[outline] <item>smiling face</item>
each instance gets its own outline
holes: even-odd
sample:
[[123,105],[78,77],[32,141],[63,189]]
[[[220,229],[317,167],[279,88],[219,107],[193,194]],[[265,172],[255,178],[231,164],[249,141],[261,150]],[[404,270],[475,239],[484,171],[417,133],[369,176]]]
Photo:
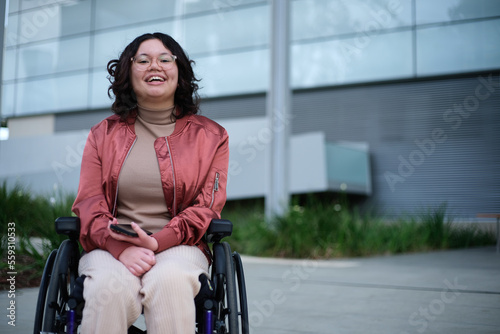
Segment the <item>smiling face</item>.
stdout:
[[152,109],[165,109],[174,105],[174,96],[178,83],[178,68],[175,61],[168,61],[172,52],[166,48],[160,40],[156,39],[150,39],[141,43],[132,63],[130,77],[133,89],[137,97],[138,104],[144,107]]

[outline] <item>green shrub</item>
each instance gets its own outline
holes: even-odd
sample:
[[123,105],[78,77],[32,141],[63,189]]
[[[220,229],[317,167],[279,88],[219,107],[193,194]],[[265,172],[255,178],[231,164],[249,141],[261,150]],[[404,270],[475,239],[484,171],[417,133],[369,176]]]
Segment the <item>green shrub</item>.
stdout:
[[[244,255],[301,258],[323,258],[365,256],[380,254],[394,254],[452,248],[474,247],[495,244],[495,237],[492,232],[481,230],[477,225],[467,224],[452,224],[451,218],[447,216],[446,205],[441,205],[434,209],[423,210],[419,213],[402,216],[392,221],[388,221],[373,214],[361,213],[355,208],[351,207],[345,197],[326,199],[319,196],[310,195],[300,200],[295,198],[286,214],[267,223],[264,216],[264,201],[260,199],[233,201],[228,202],[222,214],[223,218],[231,220],[233,224],[233,235],[228,239],[233,249]],[[2,241],[5,242],[5,235],[9,221],[15,223],[18,245],[16,251],[17,272],[28,272],[31,277],[40,277],[47,257],[51,250],[57,248],[65,237],[56,234],[53,221],[60,216],[70,216],[74,196],[59,193],[49,196],[34,196],[19,185],[9,190],[4,183],[0,188],[0,221]],[[41,247],[35,245],[33,237],[43,241]],[[6,264],[3,260],[0,270],[6,271]],[[5,258],[3,246],[1,259]]]
[[[33,276],[40,275],[44,267],[46,258],[52,249],[59,247],[60,243],[64,240],[64,236],[58,235],[55,231],[54,222],[57,217],[71,215],[71,207],[74,197],[70,195],[55,194],[51,196],[31,195],[29,191],[18,184],[9,190],[5,182],[0,186],[0,223],[2,243],[5,243],[5,236],[7,232],[7,227],[10,222],[15,224],[17,246],[16,247],[16,270],[20,272],[33,272]],[[3,246],[0,254],[3,260],[5,248]],[[5,268],[6,264],[4,260],[0,269]]]
[[434,209],[429,209],[390,221],[368,214],[362,214],[350,207],[345,199],[328,203],[310,196],[302,206],[297,201],[293,202],[288,212],[283,216],[266,223],[264,217],[264,205],[260,202],[249,202],[245,205],[230,206],[229,212],[224,211],[223,216],[233,221],[234,227],[234,234],[229,240],[234,248],[241,253],[251,255],[288,257],[297,258],[324,258],[354,256],[369,256],[379,254],[392,254],[425,251],[441,249],[491,245],[495,243],[495,236],[490,232],[481,230],[475,225],[462,225],[452,224],[452,219],[446,215],[446,205],[441,205]]
[[253,255],[270,256],[274,255],[272,251],[275,242],[277,238],[276,233],[270,229],[264,218],[264,203],[260,200],[244,200],[242,201],[228,202],[222,213],[222,218],[233,221],[233,232],[231,237],[226,240],[230,242],[232,248],[236,250],[245,250],[244,253],[248,255]]

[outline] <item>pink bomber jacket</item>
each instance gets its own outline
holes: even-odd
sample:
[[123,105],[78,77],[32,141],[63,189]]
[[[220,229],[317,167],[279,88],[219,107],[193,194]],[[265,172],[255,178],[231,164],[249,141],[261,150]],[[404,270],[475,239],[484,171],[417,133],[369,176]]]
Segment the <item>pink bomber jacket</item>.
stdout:
[[[203,237],[212,219],[219,218],[226,199],[226,188],[229,153],[227,132],[223,127],[208,118],[197,115],[188,115],[176,121],[175,131],[169,136],[157,138],[154,145],[158,160],[167,207],[172,218],[162,230],[152,235],[158,242],[158,252],[177,245],[196,245],[211,259],[210,251]],[[135,115],[131,115],[125,122],[116,115],[112,115],[91,128],[82,157],[79,189],[72,210],[81,219],[80,241],[84,250],[88,252],[97,248],[107,250],[116,258],[131,244],[111,238],[107,229],[108,223],[116,214],[117,195],[118,191],[117,187],[120,171],[136,139],[134,129]]]

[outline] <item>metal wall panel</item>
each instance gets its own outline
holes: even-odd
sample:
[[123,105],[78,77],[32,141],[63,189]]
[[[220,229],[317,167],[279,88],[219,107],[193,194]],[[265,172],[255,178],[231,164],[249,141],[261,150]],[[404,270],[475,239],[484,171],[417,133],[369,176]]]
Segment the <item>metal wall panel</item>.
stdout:
[[370,148],[372,163],[373,195],[367,201],[367,205],[388,214],[412,213],[447,203],[449,215],[473,219],[478,212],[498,212],[500,208],[500,83],[498,73],[484,73],[466,77],[348,87],[296,92],[293,101],[293,133],[297,133],[320,130],[325,132],[327,141],[344,141],[367,142]]
[[215,119],[237,118],[254,117],[260,117],[266,115],[266,103],[265,94],[257,94],[252,95],[211,99],[202,99],[200,106],[201,114],[210,118]]
[[111,116],[113,114],[110,108],[109,110],[102,110],[82,112],[75,112],[60,114],[55,114],[55,132],[59,132],[79,130],[87,130],[107,117]]
[[[472,219],[480,212],[498,212],[500,208],[500,75],[496,73],[480,73],[466,76],[412,81],[294,91],[293,98],[292,133],[297,134],[315,131],[323,131],[328,142],[346,141],[368,143],[371,156],[373,195],[366,198],[365,206],[387,214],[416,213],[444,204],[448,206],[448,214],[457,218]],[[205,115],[215,118],[228,118],[265,115],[265,94],[256,96],[209,100],[201,105]]]

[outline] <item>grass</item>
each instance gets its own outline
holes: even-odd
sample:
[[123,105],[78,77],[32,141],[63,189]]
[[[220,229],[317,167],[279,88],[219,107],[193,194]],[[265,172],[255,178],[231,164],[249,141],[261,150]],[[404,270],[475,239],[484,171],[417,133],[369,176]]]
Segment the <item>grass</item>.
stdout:
[[270,227],[264,222],[262,202],[257,201],[244,205],[229,205],[223,212],[224,217],[233,221],[234,231],[230,241],[233,248],[244,254],[260,256],[274,256],[296,258],[322,258],[368,256],[380,254],[392,254],[493,245],[496,241],[493,232],[483,230],[476,224],[453,224],[452,219],[447,216],[445,205],[389,221],[372,215],[359,213],[355,208],[350,208],[346,200],[342,200],[338,203],[325,203],[313,196],[303,205],[293,204],[286,215],[271,222]]
[[[351,208],[345,198],[326,199],[315,194],[301,199],[295,198],[286,215],[277,218],[270,222],[265,221],[263,200],[245,200],[228,202],[222,215],[233,222],[233,235],[228,239],[232,248],[242,254],[258,256],[298,258],[327,258],[368,256],[380,254],[393,254],[492,245],[496,242],[493,232],[481,230],[476,224],[454,224],[447,215],[445,205],[388,221],[371,214],[361,213],[355,208]],[[21,274],[16,281],[19,287],[37,285],[44,267],[45,260],[51,250],[57,248],[65,237],[55,234],[54,221],[58,216],[70,216],[74,196],[61,194],[45,196],[33,196],[27,189],[17,186],[9,190],[4,183],[0,188],[0,222],[2,246],[6,243],[7,223],[15,222],[17,242],[16,253],[16,270]],[[2,247],[0,270],[3,277],[7,277],[6,247]],[[34,246],[33,238],[40,238],[44,240],[41,251]],[[4,282],[0,282],[0,288],[5,287]]]
[[[6,236],[9,222],[15,223],[16,247],[15,269],[20,274],[16,280],[17,287],[30,286],[37,283],[40,278],[47,257],[51,250],[57,248],[64,239],[64,237],[56,234],[54,224],[55,219],[60,216],[66,216],[71,215],[71,207],[74,197],[70,195],[55,194],[50,196],[32,196],[29,190],[18,185],[9,190],[4,182],[0,188],[0,233],[2,244],[0,255],[2,259],[0,270],[4,279],[8,276],[4,273],[8,271],[6,257]],[[34,240],[42,240],[41,244],[37,245]],[[4,286],[3,280],[0,285]]]

